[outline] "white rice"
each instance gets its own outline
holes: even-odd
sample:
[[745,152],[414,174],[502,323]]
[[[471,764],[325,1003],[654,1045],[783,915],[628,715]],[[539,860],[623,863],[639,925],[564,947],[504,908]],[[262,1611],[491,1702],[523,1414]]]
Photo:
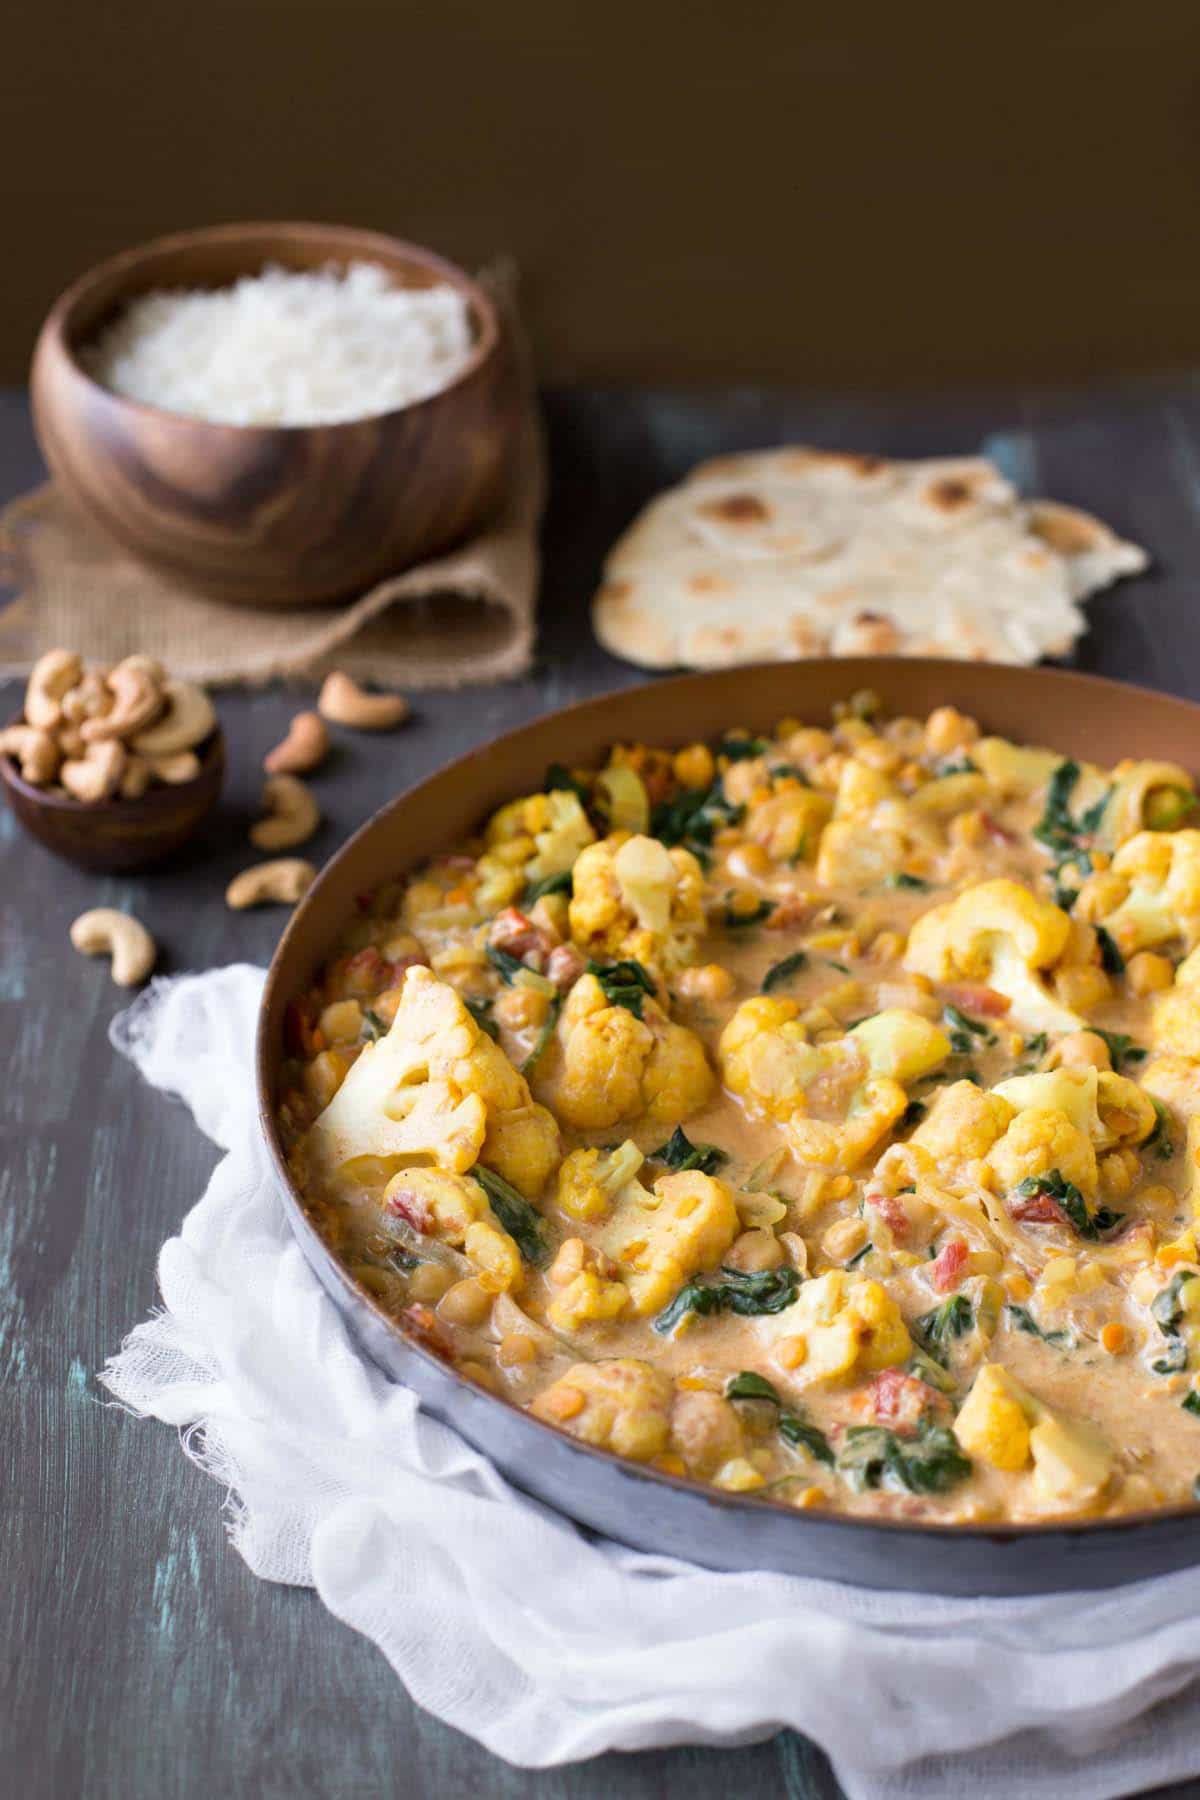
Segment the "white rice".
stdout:
[[271,266],[222,290],[151,292],[131,303],[78,358],[91,377],[117,394],[175,413],[237,425],[310,425],[360,419],[408,405],[449,385],[467,362],[474,343],[469,308],[460,291],[446,284],[420,290],[395,288],[377,265],[357,262],[346,270],[293,273]]

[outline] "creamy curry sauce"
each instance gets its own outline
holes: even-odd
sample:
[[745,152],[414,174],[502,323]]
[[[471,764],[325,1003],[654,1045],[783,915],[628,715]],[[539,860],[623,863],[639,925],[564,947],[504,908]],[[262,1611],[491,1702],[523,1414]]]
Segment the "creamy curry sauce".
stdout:
[[1106,771],[990,737],[949,707],[924,720],[879,718],[871,696],[857,696],[826,731],[785,719],[769,741],[740,735],[674,752],[619,745],[603,769],[551,770],[544,790],[500,810],[478,840],[363,901],[340,955],[290,1010],[279,1114],[295,1177],[324,1237],[378,1303],[465,1375],[589,1443],[726,1489],[811,1507],[967,1522],[1119,1512],[1191,1499],[1200,1459],[1200,1287],[1195,1220],[1200,1104],[1200,846],[1191,776],[1173,765],[1128,761]]

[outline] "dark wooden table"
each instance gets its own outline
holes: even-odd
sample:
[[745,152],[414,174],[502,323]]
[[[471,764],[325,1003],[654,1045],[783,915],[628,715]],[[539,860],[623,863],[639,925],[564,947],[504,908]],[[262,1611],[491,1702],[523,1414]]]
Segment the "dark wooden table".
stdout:
[[[312,1593],[259,1583],[225,1542],[218,1489],[183,1457],[170,1431],[104,1406],[93,1373],[155,1301],[155,1254],[200,1192],[216,1154],[179,1107],[148,1091],[106,1043],[107,1020],[124,1003],[101,962],[82,962],[67,946],[68,923],[88,905],[131,906],[158,937],[166,971],[269,958],[282,916],[228,913],[221,898],[228,877],[247,860],[245,829],[257,793],[262,753],[280,737],[296,698],[278,691],[219,698],[232,758],[225,806],[201,842],[170,868],[134,879],[90,879],[29,843],[0,811],[0,1502],[5,1513],[0,1593],[0,1790],[30,1800],[199,1800],[199,1796],[490,1796],[575,1800],[686,1794],[691,1799],[835,1796],[839,1790],[821,1753],[791,1733],[737,1752],[689,1748],[619,1757],[539,1775],[512,1769],[413,1707],[376,1649],[329,1616]],[[1088,506],[1152,550],[1156,572],[1095,601],[1078,665],[1200,699],[1200,382],[1181,380],[1082,396],[1001,396],[878,405],[737,392],[709,398],[596,393],[551,395],[548,408],[554,474],[538,667],[528,679],[498,689],[419,698],[408,730],[346,748],[318,779],[327,821],[311,852],[320,860],[393,791],[474,743],[553,706],[639,678],[593,645],[585,611],[604,548],[644,498],[703,454],[794,438],[909,455],[987,447],[1027,489]],[[0,499],[40,476],[23,395],[0,393]],[[0,690],[4,717],[17,705],[16,685]]]

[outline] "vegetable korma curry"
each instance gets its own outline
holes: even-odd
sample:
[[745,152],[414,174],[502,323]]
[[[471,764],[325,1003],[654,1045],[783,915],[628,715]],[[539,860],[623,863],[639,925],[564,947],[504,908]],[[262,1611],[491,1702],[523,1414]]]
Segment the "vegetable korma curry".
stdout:
[[1125,760],[1109,771],[989,736],[954,709],[885,721],[870,695],[857,695],[826,730],[783,719],[769,740],[738,733],[676,751],[618,745],[603,767],[548,769],[542,790],[500,808],[477,840],[362,900],[340,954],[290,1009],[279,1113],[293,1171],[320,1232],[377,1303],[465,1375],[584,1442],[723,1489],[813,1507],[964,1522],[1112,1513],[1189,1500],[1200,1468],[1200,822],[1190,774],[1170,764]]

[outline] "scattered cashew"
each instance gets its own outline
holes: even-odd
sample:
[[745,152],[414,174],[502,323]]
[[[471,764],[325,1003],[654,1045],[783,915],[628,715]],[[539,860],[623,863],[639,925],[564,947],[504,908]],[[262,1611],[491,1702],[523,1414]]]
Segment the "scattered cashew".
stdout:
[[82,674],[82,664],[78,655],[61,647],[45,652],[35,663],[28,680],[24,707],[25,719],[28,724],[43,730],[50,729],[58,724],[62,716],[61,701],[66,692],[78,683]]
[[140,754],[162,756],[193,748],[212,732],[216,723],[216,715],[210,699],[203,689],[195,684],[169,678],[161,687],[166,703],[166,712],[158,722],[134,735],[131,746]]
[[186,750],[167,755],[152,755],[145,758],[153,776],[166,785],[178,785],[195,779],[201,768],[200,758],[192,751]]
[[290,773],[270,777],[264,785],[262,805],[269,816],[252,827],[249,834],[251,842],[263,851],[275,851],[292,848],[307,841],[318,829],[321,819],[319,807],[304,783]]
[[78,726],[71,724],[59,725],[54,735],[63,759],[77,759],[86,755],[87,747]]
[[127,763],[127,753],[123,745],[114,739],[90,745],[82,759],[63,762],[58,778],[73,798],[86,803],[92,803],[109,798],[116,792]]
[[111,975],[115,983],[125,987],[140,985],[150,973],[156,958],[155,942],[145,927],[133,916],[115,909],[101,908],[88,911],[78,917],[70,927],[70,940],[75,949],[89,955],[109,953],[112,960]]
[[144,665],[145,659],[134,656],[117,665],[108,676],[107,685],[113,697],[112,709],[99,716],[86,718],[79,727],[86,742],[130,738],[154,722],[163,711],[165,703],[163,685],[153,678]]
[[329,747],[329,733],[323,720],[317,712],[306,711],[296,715],[292,720],[285,739],[264,757],[264,768],[268,774],[301,774],[311,772],[325,760]]
[[73,725],[79,725],[84,720],[102,715],[110,711],[114,703],[114,696],[107,683],[107,671],[94,670],[84,673],[80,681],[63,695],[61,705],[63,718]]
[[351,677],[340,671],[334,671],[325,678],[318,699],[318,709],[323,718],[359,730],[372,731],[393,729],[409,715],[408,701],[400,694],[372,694],[362,689]]
[[22,779],[38,787],[48,785],[57,773],[61,759],[58,747],[49,732],[29,725],[12,725],[0,733],[0,750],[18,761]]
[[294,858],[282,858],[254,865],[236,876],[226,889],[226,902],[231,909],[240,910],[269,903],[294,905],[301,899],[317,876],[314,866],[306,860]]
[[135,754],[128,756],[125,769],[120,780],[118,789],[121,799],[141,799],[148,790],[153,779],[154,771],[149,760]]

